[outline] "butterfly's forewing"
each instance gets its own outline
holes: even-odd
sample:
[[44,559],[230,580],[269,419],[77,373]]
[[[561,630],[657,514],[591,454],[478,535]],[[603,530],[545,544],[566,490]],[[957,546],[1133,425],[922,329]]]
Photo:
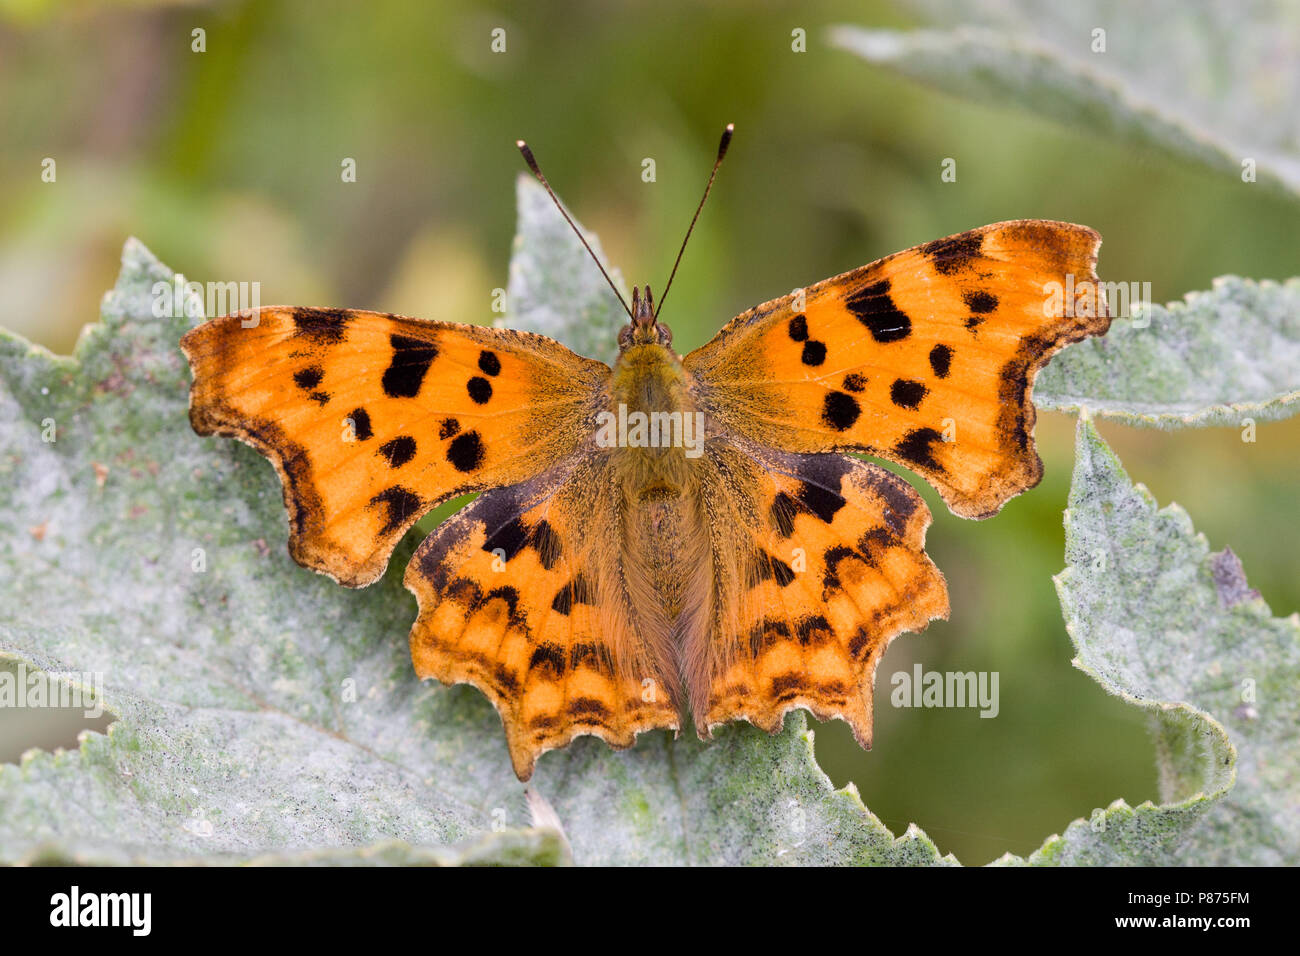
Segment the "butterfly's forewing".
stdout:
[[702,498],[723,504],[710,523],[718,582],[716,613],[704,650],[690,659],[709,661],[686,672],[698,725],[706,728],[739,717],[773,731],[791,706],[847,720],[864,747],[870,744],[872,683],[876,665],[893,636],[948,614],[946,584],[923,550],[928,511],[917,493],[894,475],[838,452],[866,452],[902,464],[929,479],[956,514],[985,517],[1039,480],[1042,466],[1033,445],[1032,383],[1038,370],[1063,345],[1106,330],[1110,323],[1093,274],[1099,238],[1085,227],[1041,221],[999,223],[911,249],[744,313],[685,361],[695,399],[714,429]]
[[623,498],[608,451],[598,451],[515,487],[487,492],[438,528],[418,549],[406,572],[406,585],[417,595],[420,611],[410,637],[412,659],[419,677],[435,677],[447,684],[469,682],[480,688],[495,705],[503,721],[512,762],[519,778],[528,780],[538,756],[583,734],[599,736],[615,747],[631,747],[637,734],[651,728],[678,728],[677,669],[672,650],[641,627],[634,587],[624,578],[621,537]]
[[686,356],[685,367],[694,376],[696,401],[721,428],[767,446],[794,452],[857,451],[894,461],[926,477],[956,514],[984,518],[1039,481],[1043,470],[1031,437],[1035,418],[1030,392],[1036,372],[1064,345],[1106,331],[1110,323],[1094,272],[1099,236],[1085,227],[1058,222],[1024,220],[995,224],[904,251],[739,315],[707,345]]
[[780,729],[786,711],[803,706],[822,719],[847,720],[861,745],[871,746],[873,673],[889,642],[899,631],[920,631],[932,619],[948,616],[948,598],[943,576],[924,552],[924,536],[931,517],[920,495],[903,480],[880,467],[840,454],[798,455],[738,447],[721,439],[710,443],[701,470],[701,497],[705,504],[718,586],[711,626],[688,639],[682,659],[697,665],[686,672],[697,727],[703,733],[719,724],[741,718],[773,733]]
[[431,507],[458,494],[518,483],[571,456],[589,440],[609,369],[541,336],[364,311],[269,307],[211,320],[186,334],[181,343],[192,368],[191,420],[196,432],[237,437],[267,455],[281,475],[290,522],[290,550],[296,560],[353,587],[368,584],[382,573],[399,538]]

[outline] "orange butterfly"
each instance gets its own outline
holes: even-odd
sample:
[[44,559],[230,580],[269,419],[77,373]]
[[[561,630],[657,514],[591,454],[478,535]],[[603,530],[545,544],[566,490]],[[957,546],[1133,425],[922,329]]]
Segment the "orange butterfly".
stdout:
[[[477,686],[499,710],[516,774],[528,780],[539,754],[591,733],[622,749],[650,728],[680,729],[684,709],[701,735],[738,718],[775,733],[793,707],[849,722],[861,746],[871,746],[873,672],[893,636],[949,614],[945,580],[922,549],[931,514],[914,488],[888,471],[844,453],[866,453],[903,465],[927,479],[959,516],[985,518],[1041,479],[1030,392],[1036,374],[1058,349],[1110,326],[1094,272],[1099,236],[1089,228],[1058,222],[1023,220],[995,224],[910,249],[748,310],[685,359],[673,351],[649,292],[636,290],[613,369],[541,335],[363,311],[275,307],[220,317],[187,333],[181,343],[192,367],[191,421],[196,432],[242,439],[274,462],[283,483],[292,558],[351,587],[366,586],[382,573],[398,540],[433,506],[467,492],[483,492],[421,543],[404,576],[420,605],[409,643],[417,676]],[[727,128],[713,170],[715,175],[731,134]],[[530,168],[550,191],[525,145]]]

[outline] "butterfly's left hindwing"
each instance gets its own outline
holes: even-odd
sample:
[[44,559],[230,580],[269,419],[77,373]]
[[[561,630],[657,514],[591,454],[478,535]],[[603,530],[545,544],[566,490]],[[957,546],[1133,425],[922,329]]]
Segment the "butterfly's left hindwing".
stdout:
[[566,459],[588,445],[610,372],[604,364],[583,358],[548,338],[530,334],[361,311],[269,307],[214,319],[185,334],[181,342],[192,368],[191,421],[197,433],[238,437],[271,459],[281,476],[290,522],[290,550],[296,560],[352,587],[368,584],[382,573],[398,540],[429,508],[459,494],[518,483]]
[[450,684],[465,682],[477,686],[493,702],[503,722],[512,763],[521,780],[529,779],[538,756],[583,734],[597,735],[615,747],[631,747],[637,734],[653,728],[678,728],[676,663],[671,650],[644,630],[624,572],[618,529],[622,499],[608,451],[583,457],[572,469],[556,469],[515,487],[487,492],[443,524],[417,549],[404,579],[419,601],[419,615],[409,638],[416,675]]

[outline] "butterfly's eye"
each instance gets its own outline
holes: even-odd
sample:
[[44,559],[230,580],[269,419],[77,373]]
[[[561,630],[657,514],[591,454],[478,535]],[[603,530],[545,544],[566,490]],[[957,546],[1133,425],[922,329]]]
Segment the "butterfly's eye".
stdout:
[[620,349],[625,349],[632,344],[633,332],[633,328],[630,324],[621,328],[618,337],[618,342]]
[[672,333],[670,328],[660,323],[656,323],[659,344],[666,346],[670,345],[672,340]]

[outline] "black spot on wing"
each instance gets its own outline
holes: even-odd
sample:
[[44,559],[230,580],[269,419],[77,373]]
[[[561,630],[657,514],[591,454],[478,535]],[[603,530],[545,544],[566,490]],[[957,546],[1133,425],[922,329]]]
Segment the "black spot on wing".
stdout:
[[807,324],[806,316],[802,314],[798,314],[791,319],[788,324],[787,329],[790,338],[796,342],[802,342],[807,340],[809,336]]
[[824,398],[822,417],[823,422],[829,427],[838,431],[844,431],[851,427],[859,418],[861,410],[857,400],[847,393],[838,391],[830,391]]
[[606,706],[593,698],[579,697],[570,701],[566,708],[567,715],[578,721],[603,723],[609,719],[610,713]]
[[827,349],[825,344],[819,341],[813,340],[805,341],[801,356],[801,361],[806,365],[815,367],[821,365],[825,360]]
[[747,636],[750,656],[755,658],[766,648],[790,637],[790,627],[784,620],[776,618],[768,618],[751,628]]
[[779,586],[783,588],[789,585],[794,579],[795,574],[791,567],[782,560],[772,555],[763,553],[756,559],[753,578],[755,584],[770,580],[775,580]]
[[482,464],[485,454],[485,448],[477,431],[470,431],[461,434],[454,438],[448,447],[446,455],[447,459],[458,471],[467,473],[478,469]]
[[401,335],[394,334],[389,337],[393,352],[388,368],[384,371],[381,382],[384,393],[391,397],[415,397],[419,393],[423,380],[438,352],[436,344],[424,340]]
[[507,562],[514,558],[526,545],[528,537],[528,528],[517,515],[504,525],[488,536],[482,546],[482,550],[489,553],[500,549],[504,554],[504,558]]
[[438,437],[444,440],[453,437],[459,432],[460,428],[459,422],[454,418],[449,417],[443,420],[440,424]]
[[478,366],[481,371],[490,376],[495,376],[499,374],[501,370],[501,366],[500,361],[496,354],[488,350],[481,350],[478,362]]
[[518,681],[514,674],[502,664],[497,664],[494,671],[494,676],[496,680],[498,692],[504,694],[512,694],[518,691]]
[[953,351],[948,345],[938,344],[933,347],[929,354],[929,360],[933,373],[940,378],[945,378],[949,373]]
[[400,436],[385,443],[379,447],[378,453],[386,459],[390,467],[397,468],[407,463],[416,455],[416,441],[409,436]]
[[869,330],[876,342],[885,343],[906,339],[911,333],[911,319],[897,307],[890,294],[890,280],[883,279],[860,290],[845,300],[845,307]]
[[877,527],[864,532],[858,542],[858,546],[865,559],[873,566],[878,566],[885,552],[898,545],[898,538],[889,528]]
[[372,424],[368,412],[363,408],[356,408],[347,417],[352,423],[353,433],[357,441],[365,441],[373,436]]
[[300,389],[310,392],[315,389],[323,379],[324,371],[320,365],[315,365],[295,371],[293,376],[295,383]]
[[798,501],[810,513],[815,515],[822,521],[829,524],[833,521],[835,514],[845,505],[845,499],[838,493],[820,485],[806,481],[801,484],[798,494]]
[[833,632],[826,618],[820,615],[810,615],[802,618],[795,622],[795,633],[800,644],[806,646],[823,643],[833,637]]
[[943,275],[951,275],[959,271],[969,268],[972,260],[980,256],[984,236],[977,233],[967,233],[961,235],[934,241],[921,246],[921,250],[931,261],[936,270]]
[[[482,606],[482,589],[474,582],[466,578],[458,577],[441,587],[445,598],[470,609],[474,609]],[[428,563],[431,553],[425,555],[422,569],[428,574],[429,568]]]
[[479,376],[474,376],[467,383],[467,391],[471,399],[478,404],[485,404],[491,399],[493,392],[491,384],[487,379]]
[[919,381],[899,378],[892,383],[890,391],[891,401],[896,405],[903,408],[916,409],[929,390]]
[[533,527],[529,542],[538,555],[540,562],[546,570],[551,570],[562,555],[563,549],[560,537],[546,520],[542,519]]
[[480,603],[481,607],[493,600],[500,599],[507,604],[512,622],[519,622],[518,605],[520,598],[520,593],[514,586],[504,585],[495,588],[485,594]]
[[772,678],[769,685],[769,691],[775,698],[778,703],[785,703],[805,693],[810,683],[802,674],[794,673],[786,673]]
[[876,643],[865,626],[859,626],[850,640],[848,648],[851,656],[854,660],[860,661],[869,656]]
[[507,562],[513,559],[526,547],[532,547],[538,555],[540,562],[547,571],[552,569],[562,554],[562,544],[558,535],[544,518],[530,528],[519,516],[515,516],[485,539],[482,550],[486,552],[502,551]]
[[566,659],[562,649],[557,645],[549,642],[540,644],[534,649],[529,661],[529,671],[538,670],[549,671],[555,679],[563,676],[566,665]]
[[847,391],[859,393],[865,389],[868,379],[859,373],[850,373],[843,379],[843,386]]
[[417,515],[421,506],[421,499],[414,492],[400,486],[394,486],[384,490],[371,499],[372,506],[385,505],[387,509],[386,522],[380,533],[386,535],[402,526],[413,516]]
[[340,310],[300,308],[294,310],[292,317],[295,325],[295,335],[307,337],[316,345],[338,345],[344,340],[348,322],[348,314]]
[[826,549],[822,556],[826,568],[823,581],[825,589],[836,590],[843,587],[839,576],[839,563],[846,558],[862,559],[860,555],[852,549],[842,545],[836,545]]
[[587,666],[606,676],[612,676],[614,672],[614,663],[611,651],[605,644],[582,642],[573,645],[570,651],[569,664],[573,667]]
[[984,290],[968,290],[963,295],[963,300],[972,313],[986,315],[996,310],[999,301],[996,296]]
[[853,460],[837,455],[811,455],[807,456],[790,456],[783,472],[798,480],[798,485],[792,492],[778,491],[768,512],[771,525],[782,538],[789,538],[794,530],[795,517],[801,513],[812,515],[824,523],[831,524],[837,512],[845,505],[845,498],[839,493],[845,476],[854,466]]
[[594,605],[595,601],[592,589],[583,575],[578,574],[558,592],[552,602],[552,609],[561,614],[569,615],[574,604]]
[[932,428],[924,427],[909,431],[895,446],[894,451],[906,462],[910,464],[942,471],[942,467],[933,456],[933,446],[943,441],[942,434]]
[[782,491],[776,495],[769,512],[771,522],[782,538],[789,538],[793,531],[793,518],[800,508],[795,500],[786,492]]

